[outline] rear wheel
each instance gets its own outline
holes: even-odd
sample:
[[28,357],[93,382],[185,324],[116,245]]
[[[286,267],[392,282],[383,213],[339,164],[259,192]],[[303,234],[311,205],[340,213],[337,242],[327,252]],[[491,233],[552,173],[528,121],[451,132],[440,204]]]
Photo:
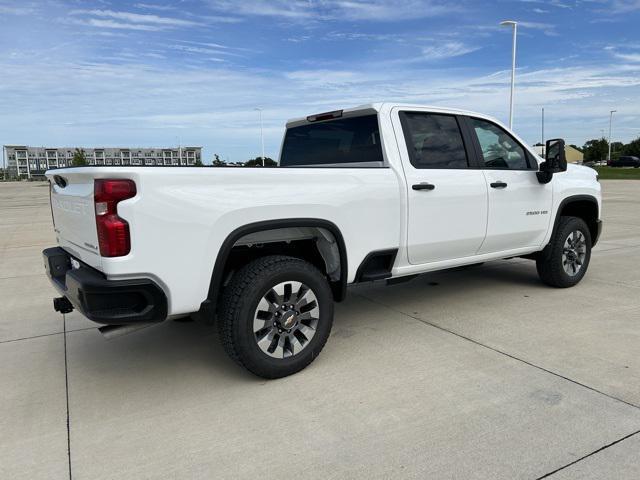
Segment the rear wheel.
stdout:
[[536,261],[537,271],[542,281],[551,286],[562,288],[574,286],[583,278],[589,265],[591,253],[591,237],[589,229],[584,220],[576,217],[561,217],[556,230],[549,244],[550,251],[545,256],[544,252]]
[[333,300],[327,280],[319,270],[309,263],[298,258],[283,256],[267,256],[251,262],[236,273],[224,292],[218,318],[219,333],[225,349],[232,359],[256,375],[266,378],[279,378],[301,371],[318,356],[330,334],[333,318]]

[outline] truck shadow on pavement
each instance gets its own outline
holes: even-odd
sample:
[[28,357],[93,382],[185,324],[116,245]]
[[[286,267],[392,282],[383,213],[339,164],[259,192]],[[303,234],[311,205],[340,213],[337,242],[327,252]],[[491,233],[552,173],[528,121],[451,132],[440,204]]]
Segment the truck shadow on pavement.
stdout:
[[[108,383],[114,381],[134,384],[141,378],[166,386],[195,379],[199,382],[209,383],[213,379],[217,382],[264,382],[233,363],[226,355],[219,341],[216,326],[207,326],[194,322],[178,322],[168,321],[133,333],[107,340],[95,329],[68,332],[70,377],[73,382],[75,365],[82,364],[82,375]],[[412,305],[426,301],[428,306],[453,305],[471,302],[474,295],[486,295],[496,291],[517,294],[549,289],[539,281],[532,261],[502,263],[498,262],[461,270],[451,270],[422,275],[410,281],[388,287],[382,282],[352,286],[346,301],[337,306],[332,337],[338,343],[334,348],[340,348],[341,339],[346,341],[364,328],[370,330],[378,327],[361,321],[380,312],[381,307],[388,307],[390,315],[395,311],[411,312]],[[331,340],[324,349],[333,348]]]

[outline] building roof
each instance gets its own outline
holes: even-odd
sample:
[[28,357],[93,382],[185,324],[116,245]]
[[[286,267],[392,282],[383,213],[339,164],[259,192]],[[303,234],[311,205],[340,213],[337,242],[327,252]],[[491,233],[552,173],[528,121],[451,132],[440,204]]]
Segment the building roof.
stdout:
[[[582,162],[584,157],[583,153],[575,148],[569,145],[565,145],[565,154],[568,162],[575,163]],[[536,145],[532,147],[540,157],[543,157],[543,152],[544,146],[540,145]]]
[[2,145],[6,148],[23,149],[34,149],[57,150],[73,150],[77,149],[96,150],[110,149],[119,150],[167,150],[190,149],[202,149],[202,146],[182,146],[160,147],[128,147],[108,146],[86,147],[81,146],[67,147],[63,146],[61,147],[39,146],[15,145]]

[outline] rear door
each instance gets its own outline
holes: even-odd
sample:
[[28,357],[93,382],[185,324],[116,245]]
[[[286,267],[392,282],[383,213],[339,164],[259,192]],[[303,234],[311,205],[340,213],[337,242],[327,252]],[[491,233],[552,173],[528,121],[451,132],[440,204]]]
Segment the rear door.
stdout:
[[101,262],[99,251],[93,198],[94,192],[94,175],[71,170],[67,171],[60,169],[49,175],[51,194],[51,205],[55,231],[57,238],[58,245],[64,249],[76,258],[96,268],[100,268]]
[[481,161],[488,191],[488,221],[486,238],[478,253],[490,253],[541,245],[548,231],[551,214],[552,200],[552,182],[540,184],[536,175],[538,165],[532,154],[516,139],[502,127],[485,119],[468,117],[462,120],[468,123],[469,130],[473,135],[478,157]]
[[475,159],[473,147],[464,134],[457,116],[425,111],[408,111],[397,109],[393,115],[394,127],[397,135],[407,185],[408,205],[408,222],[407,241],[408,259],[411,264],[422,264],[471,256],[475,254],[485,238],[487,218],[487,186],[481,169],[473,168]]

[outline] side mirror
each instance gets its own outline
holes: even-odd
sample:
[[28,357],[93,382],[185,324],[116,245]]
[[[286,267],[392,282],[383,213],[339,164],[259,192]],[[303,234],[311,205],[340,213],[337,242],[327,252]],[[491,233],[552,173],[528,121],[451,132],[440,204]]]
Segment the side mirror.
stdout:
[[553,139],[547,141],[545,150],[546,152],[545,159],[553,173],[562,172],[567,171],[567,164],[565,150],[565,143],[563,139]]
[[537,174],[540,183],[548,183],[551,179],[554,173],[563,172],[567,170],[567,164],[565,150],[565,143],[563,139],[554,139],[546,141],[545,154],[545,161],[540,166],[540,170]]

